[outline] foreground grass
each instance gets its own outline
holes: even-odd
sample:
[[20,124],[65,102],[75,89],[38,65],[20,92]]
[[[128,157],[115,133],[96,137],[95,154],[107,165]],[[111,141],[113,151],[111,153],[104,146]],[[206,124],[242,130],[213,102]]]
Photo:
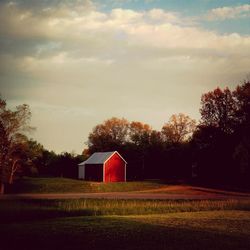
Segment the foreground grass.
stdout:
[[58,249],[62,250],[71,249],[126,249],[130,250],[141,249],[182,249],[186,250],[195,249],[200,249],[204,250],[213,249],[223,250],[249,249],[250,245],[250,211],[223,211],[190,212],[172,213],[161,215],[113,216],[94,216],[72,217],[33,221],[33,222],[28,221],[21,223],[6,223],[1,225],[0,230],[1,250],[23,249],[27,250],[32,249],[42,250],[43,249]]
[[130,182],[120,183],[109,183],[91,182],[87,181],[70,179],[66,178],[30,178],[26,177],[17,181],[13,185],[8,188],[8,193],[73,193],[96,192],[118,192],[139,191],[155,189],[168,186],[164,184],[157,181]]
[[138,215],[161,214],[181,212],[213,211],[217,210],[235,210],[250,211],[250,200],[225,200],[221,201],[217,200],[186,201],[180,200],[181,201],[153,200],[129,200],[85,199],[77,199],[73,200],[0,200],[0,221],[10,222],[51,218],[59,217],[82,216],[120,215]]
[[86,249],[97,250],[102,249],[126,249],[130,250],[145,249],[153,250],[176,249],[182,249],[186,250],[197,249],[206,250],[210,249],[221,250],[250,249],[250,200],[240,200],[214,201],[210,200],[196,201],[124,200],[76,199],[78,200],[0,200],[0,250],[7,250],[21,249],[30,250],[57,249],[64,250],[71,249],[75,250]]

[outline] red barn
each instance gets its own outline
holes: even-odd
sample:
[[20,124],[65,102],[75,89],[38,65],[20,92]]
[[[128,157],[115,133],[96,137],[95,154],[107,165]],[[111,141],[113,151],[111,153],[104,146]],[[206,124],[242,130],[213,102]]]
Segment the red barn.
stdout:
[[78,165],[78,178],[81,179],[89,180],[93,181],[114,182],[126,182],[126,167],[127,163],[124,159],[117,151],[112,151],[114,152],[97,152],[91,155],[87,160],[83,162]]

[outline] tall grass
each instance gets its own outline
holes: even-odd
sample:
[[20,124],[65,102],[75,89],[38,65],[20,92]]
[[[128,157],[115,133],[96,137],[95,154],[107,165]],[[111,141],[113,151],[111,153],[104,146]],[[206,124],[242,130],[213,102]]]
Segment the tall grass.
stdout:
[[77,199],[75,200],[19,200],[0,201],[0,221],[12,221],[29,220],[67,216],[79,216],[118,215],[135,215],[160,214],[178,212],[191,212],[202,211],[225,210],[245,210],[250,211],[250,200],[235,200],[215,201],[211,200],[191,201],[165,201],[157,200],[159,201],[145,200],[117,200],[95,199]]
[[229,200],[223,201],[202,200],[200,201],[165,201],[157,200],[159,201],[141,200],[92,200],[80,199],[76,200],[56,201],[54,205],[58,208],[68,212],[72,212],[85,210],[92,211],[93,215],[119,215],[142,214],[156,214],[178,212],[187,212],[219,210],[233,210],[237,209],[244,210],[250,210],[250,201]]

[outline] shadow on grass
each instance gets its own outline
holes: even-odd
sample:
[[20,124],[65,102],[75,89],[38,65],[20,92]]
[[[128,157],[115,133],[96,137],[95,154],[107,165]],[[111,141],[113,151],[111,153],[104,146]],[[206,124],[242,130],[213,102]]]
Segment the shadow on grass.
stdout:
[[122,217],[89,217],[68,218],[62,218],[33,222],[5,224],[0,227],[1,250],[23,249],[27,250],[32,249],[41,250],[58,249],[62,250],[71,249],[89,249],[93,250],[106,249],[126,249],[130,250],[143,249],[153,250],[162,249],[178,249],[189,250],[194,249],[211,250],[222,250],[249,249],[250,243],[250,238],[243,235],[231,234],[230,232],[220,231],[215,232],[202,230],[202,228],[184,228],[178,224],[176,227],[165,225],[166,226],[154,225],[149,223],[134,221],[130,218]]
[[[85,216],[91,216],[95,215],[93,209],[86,209],[88,208],[77,210],[68,210],[60,207],[60,200],[36,200],[22,199],[24,200],[4,201],[0,201],[0,223],[7,223],[31,221],[37,221],[47,219],[64,217]],[[66,201],[62,201],[62,203],[64,202]]]

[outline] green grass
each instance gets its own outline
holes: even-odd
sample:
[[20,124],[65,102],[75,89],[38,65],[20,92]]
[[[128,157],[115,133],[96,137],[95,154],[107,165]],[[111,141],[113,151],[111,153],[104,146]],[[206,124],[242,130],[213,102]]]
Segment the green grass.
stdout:
[[38,220],[34,222],[27,221],[22,223],[11,223],[1,224],[0,231],[1,250],[23,249],[27,250],[32,249],[41,250],[58,249],[62,250],[71,249],[89,249],[93,250],[102,249],[126,249],[131,250],[144,249],[151,250],[178,249],[189,250],[194,249],[211,250],[226,250],[249,249],[250,245],[250,211],[225,211],[220,211],[172,213],[160,215],[114,216],[96,216],[74,217],[61,218],[44,220]]
[[121,215],[138,215],[161,214],[181,212],[214,211],[217,210],[237,210],[250,211],[250,200],[232,200],[220,201],[216,200],[184,201],[145,200],[129,200],[85,199],[77,199],[73,200],[10,200],[0,201],[0,221],[12,222],[17,221],[34,220],[37,218],[52,218],[59,217],[82,216]]
[[[68,250],[89,249],[93,250],[106,249],[137,250],[141,249],[150,250],[175,250],[179,249],[186,250],[196,249],[209,250],[233,250],[237,249],[246,250],[250,249],[250,200],[154,200],[74,199],[51,200],[41,199],[22,199],[20,200],[0,200],[0,250],[7,250],[21,249],[30,250],[48,250],[53,249]],[[189,193],[197,192],[185,186],[169,186],[156,181],[119,183],[104,183],[90,182],[61,178],[24,178],[15,184],[9,192],[16,193],[60,193],[97,192],[144,191],[148,190],[152,192]]]
[[137,191],[141,191],[149,189],[155,189],[167,186],[157,181],[130,182],[120,183],[107,183],[93,182],[63,178],[30,178],[26,177],[17,181],[16,183],[11,186],[9,186],[7,192],[10,193],[73,193],[96,192],[120,192]]
[[198,249],[206,250],[215,249],[222,250],[250,249],[250,200],[227,200],[221,201],[217,200],[189,201],[135,200],[77,199],[75,200],[0,200],[0,250],[7,250],[22,249],[29,250],[58,249],[62,250],[89,249],[93,250],[106,249],[137,250],[141,249],[158,250],[167,249],[174,250],[181,249],[185,250]]

